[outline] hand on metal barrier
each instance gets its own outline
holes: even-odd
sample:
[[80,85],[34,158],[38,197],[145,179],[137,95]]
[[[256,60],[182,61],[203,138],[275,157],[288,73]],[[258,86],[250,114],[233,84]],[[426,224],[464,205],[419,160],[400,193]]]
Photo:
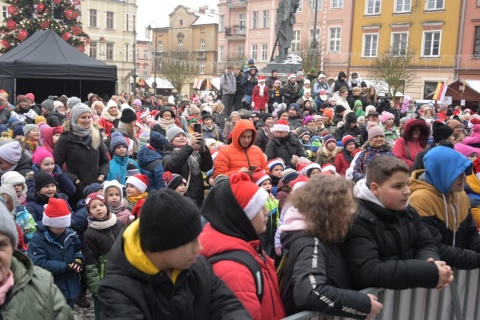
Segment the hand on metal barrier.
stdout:
[[367,294],[369,297],[371,301],[371,308],[370,312],[366,318],[367,320],[374,319],[379,312],[383,309],[383,305],[379,302],[378,301],[377,297],[371,294]]
[[449,266],[443,261],[434,261],[433,258],[430,258],[426,260],[429,262],[434,263],[435,263],[439,271],[439,279],[438,284],[436,288],[439,292],[440,291],[448,287],[451,282],[452,282],[454,278],[453,276],[453,272],[450,266]]

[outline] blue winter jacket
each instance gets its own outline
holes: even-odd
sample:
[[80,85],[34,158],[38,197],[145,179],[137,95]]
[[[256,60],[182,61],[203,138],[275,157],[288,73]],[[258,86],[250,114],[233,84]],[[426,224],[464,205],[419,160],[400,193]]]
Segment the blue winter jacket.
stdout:
[[138,160],[140,167],[140,172],[148,177],[149,181],[149,187],[147,188],[147,192],[150,192],[150,190],[158,190],[162,188],[165,188],[165,184],[163,180],[164,168],[162,162],[162,155],[155,149],[150,146],[142,146],[139,151],[137,155]]
[[[27,199],[27,203],[26,208],[28,211],[32,216],[36,222],[41,221],[42,221],[43,215],[44,210],[45,210],[44,206],[48,203],[48,198],[43,196],[40,196],[36,193],[32,194],[28,194]],[[68,198],[65,194],[61,193],[56,193],[55,198],[59,198],[64,199],[67,203],[68,204]],[[70,206],[69,204],[68,206],[71,213],[73,211]]]
[[106,181],[116,180],[121,183],[119,184],[125,185],[126,182],[127,166],[129,163],[133,163],[138,170],[139,168],[137,162],[132,159],[128,157],[120,157],[116,155],[114,155],[112,161],[111,159],[109,163],[110,165],[109,172],[107,176]]
[[391,148],[388,144],[384,144],[381,148],[374,148],[370,146],[368,141],[364,146],[365,151],[360,152],[360,153],[356,159],[353,170],[353,181],[357,182],[362,179],[365,178],[366,168],[371,161],[376,157],[385,155],[389,155],[395,157],[391,150]]
[[76,231],[79,237],[81,238],[81,237],[87,228],[88,226],[88,217],[87,219],[88,214],[85,202],[85,199],[81,199],[77,204],[77,210],[72,216],[71,228],[75,231]]
[[38,266],[50,272],[54,278],[54,282],[62,292],[67,300],[76,299],[79,295],[81,291],[80,273],[69,271],[68,264],[78,258],[84,261],[84,258],[81,252],[82,246],[80,240],[75,231],[68,228],[60,235],[56,235],[50,232],[42,223],[38,223],[36,231],[29,245],[27,253],[34,265]]

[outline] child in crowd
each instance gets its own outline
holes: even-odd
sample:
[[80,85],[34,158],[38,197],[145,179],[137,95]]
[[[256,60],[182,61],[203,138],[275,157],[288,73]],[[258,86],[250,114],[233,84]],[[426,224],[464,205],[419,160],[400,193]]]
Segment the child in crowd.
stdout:
[[124,136],[119,132],[114,132],[112,135],[112,139],[110,143],[110,150],[114,157],[110,161],[110,165],[109,172],[107,176],[106,181],[116,180],[120,182],[120,184],[125,184],[127,177],[126,173],[128,165],[133,164],[138,170],[139,168],[137,162],[132,159],[127,155],[129,146]]
[[106,202],[110,211],[116,215],[118,220],[119,220],[125,225],[129,224],[130,222],[134,220],[134,217],[130,211],[126,208],[125,203],[123,186],[116,180],[104,182],[103,190],[103,194],[106,198]]
[[38,266],[51,272],[54,278],[54,282],[62,292],[69,306],[73,309],[75,300],[79,295],[81,291],[80,272],[82,271],[84,259],[81,250],[82,245],[80,239],[73,230],[69,228],[71,219],[71,214],[67,202],[63,199],[52,198],[49,199],[42,219],[29,245],[28,254],[34,265]]
[[186,181],[181,175],[177,174],[173,174],[169,171],[168,171],[163,174],[163,180],[165,181],[166,187],[167,188],[171,189],[183,196],[185,195],[187,189],[186,186]]
[[2,196],[5,202],[6,207],[12,215],[16,223],[20,228],[22,232],[23,236],[23,243],[27,245],[31,240],[36,229],[36,224],[31,214],[27,211],[23,205],[19,204],[16,192],[13,186],[9,184],[3,184],[0,188],[0,196]]
[[82,243],[83,245],[82,252],[85,258],[84,269],[85,278],[88,288],[92,294],[94,301],[95,320],[101,320],[101,307],[98,298],[98,291],[99,285],[105,274],[105,267],[107,258],[107,254],[110,250],[115,240],[125,225],[119,220],[117,220],[117,216],[109,211],[107,201],[105,196],[99,193],[91,193],[85,200],[88,213],[88,227],[82,236]]
[[126,182],[126,196],[127,201],[125,205],[127,209],[131,212],[136,219],[140,218],[141,208],[145,200],[148,196],[148,193],[146,191],[148,187],[148,178],[144,175],[138,174],[128,178]]
[[89,194],[97,192],[102,193],[103,189],[103,185],[96,183],[92,183],[86,187],[83,191],[84,198],[78,201],[76,206],[77,210],[74,213],[72,217],[72,222],[70,227],[75,231],[80,238],[87,228],[88,226],[87,216],[88,214],[85,202],[85,197]]
[[290,192],[292,187],[292,181],[296,179],[299,175],[294,169],[287,169],[282,173],[282,178],[279,182],[277,188],[278,192],[276,197],[279,201],[279,210],[281,211],[283,207],[284,203]]
[[453,274],[451,269],[444,261],[440,261],[440,256],[430,233],[417,212],[409,203],[410,190],[408,186],[410,168],[400,159],[390,156],[375,157],[367,166],[366,179],[359,180],[354,188],[354,194],[359,200],[358,215],[343,245],[343,256],[352,275],[353,281],[357,289],[375,287],[399,290],[418,287],[445,289],[453,279]]
[[1,178],[1,182],[0,185],[7,184],[11,184],[14,188],[15,189],[19,205],[26,205],[27,201],[27,189],[25,177],[15,171],[10,171],[4,173]]
[[276,198],[277,194],[277,187],[280,180],[285,169],[284,161],[280,158],[276,158],[271,160],[268,163],[269,173],[270,179],[272,183],[272,193]]
[[[74,196],[76,192],[76,188],[71,179],[63,172],[59,166],[55,163],[53,155],[44,147],[39,147],[34,153],[32,157],[32,162],[33,164],[32,169],[34,173],[41,171],[45,172],[53,176],[58,187],[58,191],[63,193],[69,198]],[[35,193],[35,185],[31,183],[35,181],[29,178],[28,189],[29,193]]]
[[8,141],[0,143],[0,162],[2,166],[0,173],[0,176],[9,171],[15,171],[24,176],[32,170],[32,165],[31,158],[23,152],[22,147],[18,141],[13,141]]
[[322,169],[318,163],[312,162],[307,159],[303,157],[300,157],[297,163],[297,172],[301,175],[303,175],[309,178],[322,174]]
[[162,161],[163,157],[163,150],[165,145],[168,145],[168,141],[163,135],[156,131],[150,131],[150,140],[149,145],[140,148],[138,155],[138,163],[140,167],[140,173],[146,175],[149,180],[149,185],[147,192],[153,189],[158,190],[165,187],[163,179],[164,170]]

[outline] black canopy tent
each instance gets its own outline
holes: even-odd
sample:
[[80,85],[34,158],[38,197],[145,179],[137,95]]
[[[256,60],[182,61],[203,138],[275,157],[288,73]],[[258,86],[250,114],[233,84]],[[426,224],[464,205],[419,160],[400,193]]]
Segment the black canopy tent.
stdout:
[[17,94],[35,93],[37,104],[51,95],[78,96],[84,100],[89,92],[94,92],[102,95],[106,94],[110,96],[116,93],[117,67],[96,60],[88,56],[66,42],[52,30],[45,30],[37,32],[21,44],[0,57],[0,89],[4,89],[11,97],[10,101],[14,104]]

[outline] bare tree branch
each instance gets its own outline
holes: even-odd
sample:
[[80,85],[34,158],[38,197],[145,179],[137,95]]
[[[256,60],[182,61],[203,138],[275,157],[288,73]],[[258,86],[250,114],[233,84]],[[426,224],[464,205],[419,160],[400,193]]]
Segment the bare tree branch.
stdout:
[[164,76],[173,86],[176,90],[179,96],[181,96],[181,91],[184,84],[189,81],[196,77],[198,70],[196,70],[195,63],[192,64],[193,58],[190,52],[186,51],[178,51],[174,52],[170,52],[163,54],[156,59],[158,59],[160,74]]

